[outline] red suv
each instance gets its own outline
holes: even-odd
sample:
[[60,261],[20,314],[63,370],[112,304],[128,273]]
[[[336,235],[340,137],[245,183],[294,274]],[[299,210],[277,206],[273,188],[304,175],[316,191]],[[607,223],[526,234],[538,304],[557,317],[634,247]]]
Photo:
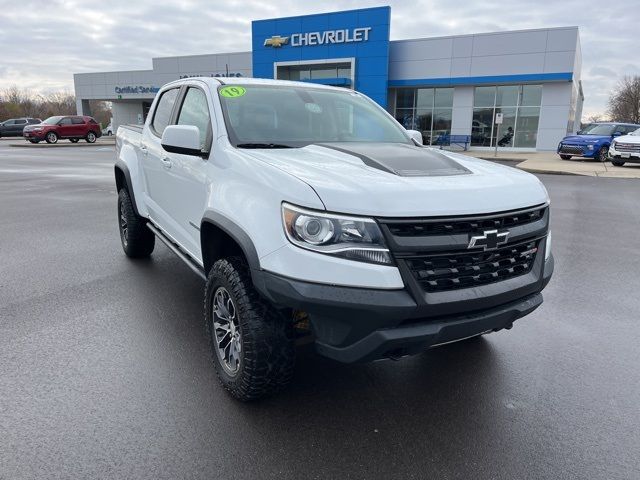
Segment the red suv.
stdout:
[[54,116],[48,118],[39,124],[26,126],[23,131],[23,137],[28,141],[32,143],[37,143],[44,140],[48,143],[52,144],[56,143],[59,139],[67,139],[76,144],[80,139],[84,139],[89,143],[94,143],[102,134],[99,124],[92,117],[86,116]]

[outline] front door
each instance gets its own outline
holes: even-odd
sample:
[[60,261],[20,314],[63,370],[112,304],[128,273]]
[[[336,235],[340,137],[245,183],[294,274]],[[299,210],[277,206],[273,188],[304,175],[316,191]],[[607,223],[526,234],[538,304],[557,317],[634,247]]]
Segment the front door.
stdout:
[[70,117],[63,117],[58,123],[59,126],[58,131],[58,136],[61,138],[68,138],[73,136],[74,126]]

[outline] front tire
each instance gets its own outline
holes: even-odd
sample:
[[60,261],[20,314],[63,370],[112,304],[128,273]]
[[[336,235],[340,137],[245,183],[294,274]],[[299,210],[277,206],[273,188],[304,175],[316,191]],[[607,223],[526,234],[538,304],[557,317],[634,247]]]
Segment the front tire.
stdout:
[[568,160],[572,158],[572,156],[570,155],[561,154],[560,157],[563,160]]
[[118,223],[122,247],[126,255],[132,258],[144,258],[150,256],[154,249],[155,243],[155,235],[146,225],[146,220],[136,214],[130,197],[126,189],[120,189],[118,197]]
[[53,144],[57,143],[58,139],[58,135],[54,132],[50,132],[46,135],[45,139],[48,144]]
[[241,401],[255,400],[274,393],[282,389],[290,382],[294,369],[295,359],[293,323],[289,321],[269,303],[260,296],[253,286],[249,269],[244,259],[237,256],[219,260],[212,266],[207,279],[205,291],[205,323],[207,335],[211,345],[214,367],[218,378],[223,387],[235,398]]
[[613,159],[611,160],[612,164],[612,165],[620,167],[624,166],[625,163],[626,162],[614,159]]
[[97,137],[95,133],[90,131],[90,132],[87,133],[86,138],[87,143],[95,143],[97,139]]

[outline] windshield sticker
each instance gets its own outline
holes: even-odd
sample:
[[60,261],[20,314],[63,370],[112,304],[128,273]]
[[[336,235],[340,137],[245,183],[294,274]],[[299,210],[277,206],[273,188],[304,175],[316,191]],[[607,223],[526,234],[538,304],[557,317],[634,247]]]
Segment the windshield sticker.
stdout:
[[323,113],[322,112],[322,107],[319,105],[315,103],[305,103],[305,108],[312,113],[317,114]]
[[234,98],[243,96],[246,92],[245,88],[238,86],[225,86],[219,90],[219,94],[227,98]]

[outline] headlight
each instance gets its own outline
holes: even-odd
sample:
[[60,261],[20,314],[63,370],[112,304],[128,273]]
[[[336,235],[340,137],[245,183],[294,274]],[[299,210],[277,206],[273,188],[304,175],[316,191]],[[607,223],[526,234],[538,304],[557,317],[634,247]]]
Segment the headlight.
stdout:
[[313,251],[353,260],[386,265],[392,264],[392,259],[379,227],[375,221],[369,218],[348,216],[314,211],[283,203],[282,212],[284,227],[287,237],[294,245]]
[[588,146],[587,144],[587,148],[590,150],[593,150],[594,149],[594,145],[590,144]]
[[614,140],[610,146],[610,150],[611,149],[615,150],[616,144],[616,143]]
[[549,231],[547,236],[545,248],[545,261],[548,260],[551,254],[551,242],[552,240],[551,231]]

